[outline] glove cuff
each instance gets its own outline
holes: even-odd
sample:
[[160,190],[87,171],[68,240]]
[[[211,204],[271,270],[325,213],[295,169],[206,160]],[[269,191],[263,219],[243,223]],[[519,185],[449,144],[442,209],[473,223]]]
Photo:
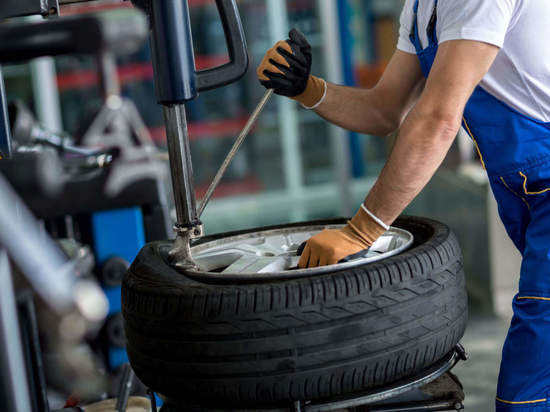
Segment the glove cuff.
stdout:
[[385,233],[388,228],[388,226],[384,224],[362,205],[361,207],[354,217],[349,221],[344,229],[344,231],[353,236],[364,244],[366,248],[370,247],[381,235]]
[[322,79],[312,75],[310,75],[308,79],[306,87],[304,91],[300,94],[291,98],[302,104],[303,108],[309,109],[313,109],[317,107],[323,102],[326,96],[327,90],[327,86],[326,81]]

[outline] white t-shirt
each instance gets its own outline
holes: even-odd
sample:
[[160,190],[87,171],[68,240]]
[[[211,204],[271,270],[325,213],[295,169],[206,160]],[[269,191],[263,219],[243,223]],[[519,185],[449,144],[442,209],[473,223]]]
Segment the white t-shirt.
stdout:
[[[437,36],[439,43],[460,39],[480,41],[496,45],[500,50],[491,68],[479,85],[495,97],[522,113],[544,122],[550,122],[550,0],[439,0],[437,16]],[[407,0],[402,13],[398,49],[410,53],[417,53],[409,38],[414,18],[413,7],[416,0]],[[418,14],[420,39],[424,49],[428,43],[426,29],[434,8],[434,0],[420,0]]]

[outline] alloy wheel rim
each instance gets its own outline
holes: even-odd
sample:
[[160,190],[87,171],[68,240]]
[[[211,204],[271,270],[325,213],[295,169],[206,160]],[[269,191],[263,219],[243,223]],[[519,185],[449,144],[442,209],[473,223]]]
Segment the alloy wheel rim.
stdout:
[[325,229],[335,229],[343,227],[343,223],[329,225],[306,225],[252,232],[208,241],[192,247],[191,251],[193,258],[197,264],[197,269],[185,271],[189,275],[217,280],[249,280],[303,277],[342,270],[382,260],[403,252],[413,244],[414,238],[411,233],[403,229],[392,227],[381,236],[373,245],[366,256],[344,263],[314,268],[302,269],[297,268],[299,257],[297,251],[300,245],[312,236]]

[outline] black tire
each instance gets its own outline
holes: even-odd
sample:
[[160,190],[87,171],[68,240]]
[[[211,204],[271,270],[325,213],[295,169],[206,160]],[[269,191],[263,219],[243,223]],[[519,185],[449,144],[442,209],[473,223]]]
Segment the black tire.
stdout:
[[[463,336],[467,318],[467,302],[461,252],[456,239],[447,226],[429,219],[408,217],[399,219],[394,225],[412,232],[416,238],[413,247],[402,254],[377,262],[318,276],[258,283],[202,283],[174,270],[166,261],[167,241],[145,245],[129,269],[122,286],[122,303],[129,359],[138,377],[153,390],[170,397],[210,406],[259,406],[298,400],[321,399],[368,389],[385,384],[418,372],[444,357]],[[335,220],[315,223],[341,223]]]

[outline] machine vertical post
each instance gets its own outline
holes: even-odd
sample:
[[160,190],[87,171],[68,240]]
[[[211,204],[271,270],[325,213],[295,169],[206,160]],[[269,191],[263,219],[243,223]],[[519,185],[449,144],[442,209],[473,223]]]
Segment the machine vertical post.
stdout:
[[0,67],[0,158],[7,158],[11,156],[11,136],[8,113],[4,82],[1,65]]
[[174,198],[177,217],[175,229],[177,235],[174,247],[169,254],[177,267],[187,268],[196,266],[191,257],[189,243],[190,239],[202,235],[201,223],[197,214],[193,180],[191,157],[184,102],[194,99],[197,95],[195,66],[187,0],[153,0],[152,5],[151,23],[152,37],[152,52],[157,100],[162,105],[165,124]]
[[[195,194],[193,188],[193,175],[189,139],[186,120],[185,107],[183,104],[163,106],[163,112],[165,121],[167,136],[167,141],[175,203],[178,227],[185,229],[191,229],[201,224],[197,214]],[[201,235],[198,231],[195,235]]]
[[2,407],[14,412],[25,412],[31,410],[30,394],[28,385],[27,372],[23,356],[21,338],[17,313],[16,300],[14,293],[9,260],[6,250],[0,247],[0,352],[0,364],[3,371],[4,377],[0,394],[2,401]]
[[197,72],[195,66],[188,0],[151,0],[151,7],[150,11],[152,56],[157,100],[163,107],[177,220],[175,228],[177,235],[174,246],[170,253],[176,267],[188,268],[196,266],[191,256],[189,243],[191,239],[202,235],[202,226],[196,206],[189,140],[187,128],[184,103],[197,97],[199,90],[208,90],[223,86],[239,79],[247,71],[248,63],[246,43],[235,0],[216,0],[227,43],[230,61],[222,65]]

